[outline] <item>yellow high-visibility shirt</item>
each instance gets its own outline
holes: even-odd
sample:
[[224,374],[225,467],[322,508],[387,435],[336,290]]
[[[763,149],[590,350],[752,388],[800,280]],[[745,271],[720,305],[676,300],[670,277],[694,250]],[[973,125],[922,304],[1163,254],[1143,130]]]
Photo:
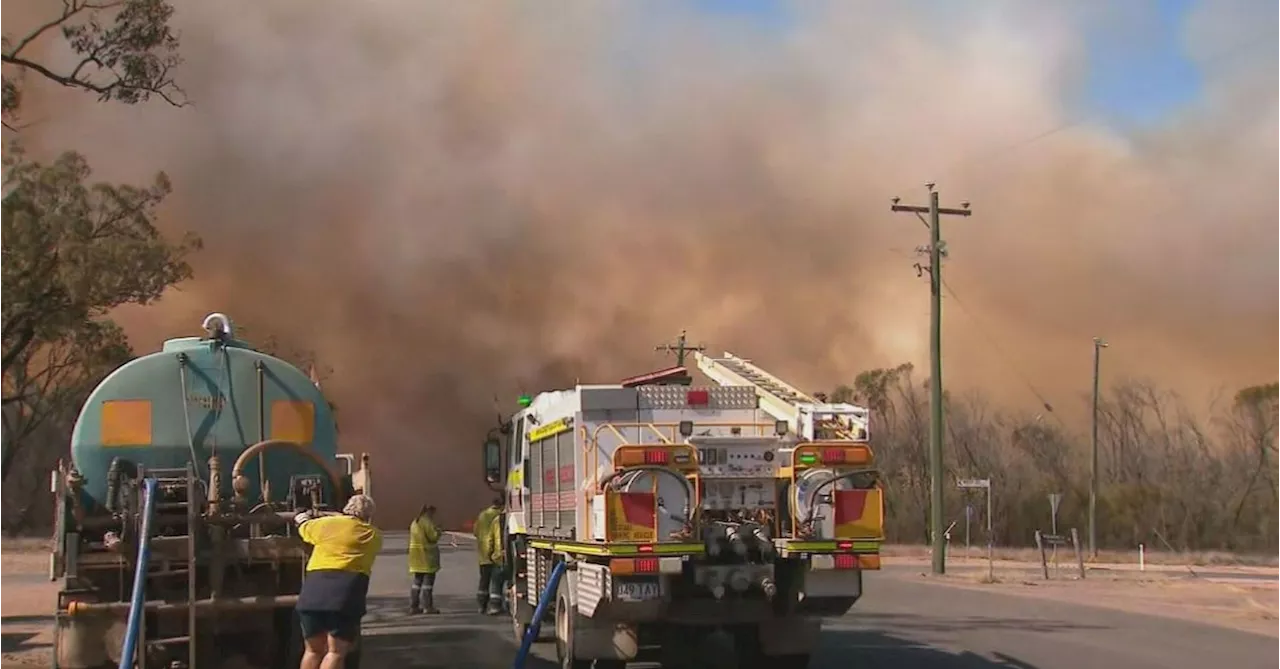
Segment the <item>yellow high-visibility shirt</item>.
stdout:
[[473,528],[473,532],[477,542],[477,557],[480,565],[494,564],[501,561],[502,550],[501,539],[501,511],[492,507],[488,507],[480,512]]
[[438,528],[433,521],[424,515],[412,520],[409,531],[408,556],[408,567],[410,573],[419,573],[434,574],[440,570],[440,550],[438,544],[441,534]]
[[376,527],[357,518],[345,515],[335,515],[316,518],[302,523],[298,528],[300,538],[315,547],[306,567],[306,571],[328,570],[347,571],[370,575],[376,558],[382,547],[382,534]]

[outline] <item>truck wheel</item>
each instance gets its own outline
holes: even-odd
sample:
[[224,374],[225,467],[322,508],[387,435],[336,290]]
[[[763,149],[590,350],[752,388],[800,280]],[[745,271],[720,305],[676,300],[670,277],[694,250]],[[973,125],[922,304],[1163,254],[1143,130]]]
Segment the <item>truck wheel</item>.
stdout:
[[557,658],[561,669],[591,669],[592,661],[574,658],[574,632],[576,613],[570,599],[567,578],[562,578],[559,584],[556,597],[555,616],[555,637]]
[[[518,612],[522,606],[529,607],[514,596],[514,590],[509,589],[508,594],[508,601],[512,624],[514,638],[517,645],[522,643],[524,636],[531,624],[519,623]],[[539,634],[534,640],[535,643],[542,640],[546,637],[549,625],[545,623],[539,629]]]

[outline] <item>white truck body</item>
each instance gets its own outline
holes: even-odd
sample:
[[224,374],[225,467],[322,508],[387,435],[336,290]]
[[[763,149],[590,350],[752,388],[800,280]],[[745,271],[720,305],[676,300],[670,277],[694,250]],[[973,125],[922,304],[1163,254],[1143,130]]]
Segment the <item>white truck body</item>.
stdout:
[[[793,400],[787,410],[773,387],[744,383],[703,389],[679,385],[588,385],[538,394],[506,425],[501,468],[505,473],[507,554],[512,584],[508,597],[517,632],[528,624],[555,562],[571,562],[553,606],[558,654],[565,667],[605,666],[643,658],[652,650],[666,649],[665,663],[677,662],[686,646],[711,629],[729,629],[742,638],[740,666],[804,666],[818,636],[821,616],[844,614],[862,595],[863,570],[878,569],[884,504],[866,441],[867,411],[860,407]],[[834,415],[842,427],[825,429]],[[490,470],[496,456],[486,453]]]

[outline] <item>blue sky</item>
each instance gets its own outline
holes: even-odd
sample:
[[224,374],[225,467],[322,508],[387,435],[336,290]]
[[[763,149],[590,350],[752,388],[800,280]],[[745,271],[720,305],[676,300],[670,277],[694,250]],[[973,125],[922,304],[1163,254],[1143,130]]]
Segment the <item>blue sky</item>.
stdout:
[[[1183,23],[1197,0],[1150,0],[1155,9],[1155,20],[1130,39],[1101,29],[1085,37],[1090,48],[1089,71],[1076,104],[1090,116],[1116,127],[1139,127],[1158,122],[1198,98],[1202,83],[1196,67],[1186,56],[1181,43]],[[788,17],[784,0],[696,0],[695,4],[710,12],[723,13],[756,20],[763,26],[786,26]]]

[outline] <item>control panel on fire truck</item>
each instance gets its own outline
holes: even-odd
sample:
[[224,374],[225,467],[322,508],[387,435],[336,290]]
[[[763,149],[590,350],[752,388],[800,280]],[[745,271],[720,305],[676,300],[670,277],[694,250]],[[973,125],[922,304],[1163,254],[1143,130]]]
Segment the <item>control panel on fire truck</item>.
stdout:
[[718,478],[772,478],[778,475],[782,463],[784,452],[790,451],[782,440],[775,437],[765,438],[749,438],[693,437],[687,441],[697,449],[700,477],[705,479]]

